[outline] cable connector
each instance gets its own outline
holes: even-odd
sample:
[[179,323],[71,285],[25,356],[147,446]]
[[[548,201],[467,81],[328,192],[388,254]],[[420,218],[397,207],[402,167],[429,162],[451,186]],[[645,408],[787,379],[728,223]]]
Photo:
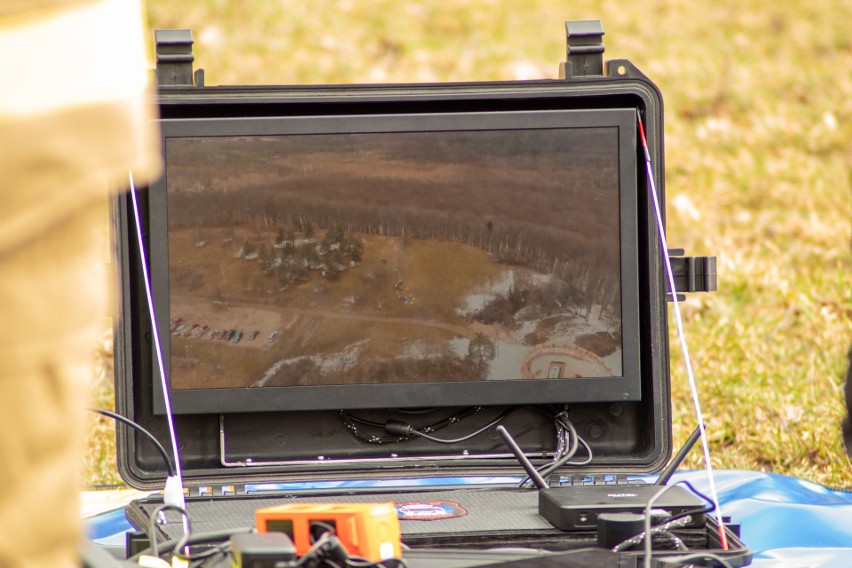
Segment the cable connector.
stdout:
[[175,475],[167,477],[163,492],[164,496],[163,499],[165,504],[174,505],[185,510],[186,506],[184,490],[181,479],[178,476]]
[[395,435],[409,437],[416,434],[412,425],[408,423],[398,420],[390,419],[385,422],[384,427],[386,433]]

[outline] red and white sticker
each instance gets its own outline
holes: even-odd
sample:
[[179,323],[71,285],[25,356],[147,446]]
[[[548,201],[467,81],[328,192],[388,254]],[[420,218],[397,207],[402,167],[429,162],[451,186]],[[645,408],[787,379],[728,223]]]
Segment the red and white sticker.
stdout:
[[396,503],[395,507],[400,520],[417,520],[428,521],[460,517],[467,515],[467,510],[458,503],[449,501],[439,500],[440,501],[420,502],[412,502]]

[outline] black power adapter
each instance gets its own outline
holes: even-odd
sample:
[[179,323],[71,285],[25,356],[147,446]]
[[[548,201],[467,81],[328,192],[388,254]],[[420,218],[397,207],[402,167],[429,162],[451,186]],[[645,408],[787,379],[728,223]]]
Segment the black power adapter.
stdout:
[[232,563],[232,568],[283,568],[287,566],[294,565],[297,559],[296,549],[290,538],[282,532],[271,532],[267,533],[242,533],[234,535],[230,539]]
[[[598,523],[598,516],[605,513],[627,513],[642,514],[648,501],[662,491],[662,487],[651,485],[591,485],[547,488],[539,491],[539,513],[559,530],[570,531],[595,530]],[[684,488],[677,486],[671,486],[655,501],[654,510],[661,509],[674,516],[701,509],[706,505],[702,500]],[[704,526],[704,513],[694,513],[689,526]]]

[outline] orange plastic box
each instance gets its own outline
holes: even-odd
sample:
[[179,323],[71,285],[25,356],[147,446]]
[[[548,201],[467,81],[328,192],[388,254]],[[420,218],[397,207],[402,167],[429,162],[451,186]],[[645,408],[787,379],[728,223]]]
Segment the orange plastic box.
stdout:
[[256,529],[261,533],[278,531],[288,534],[293,541],[299,556],[305,554],[312,546],[311,527],[329,525],[341,541],[350,555],[359,556],[375,562],[401,556],[401,535],[398,517],[393,503],[294,503],[255,510]]

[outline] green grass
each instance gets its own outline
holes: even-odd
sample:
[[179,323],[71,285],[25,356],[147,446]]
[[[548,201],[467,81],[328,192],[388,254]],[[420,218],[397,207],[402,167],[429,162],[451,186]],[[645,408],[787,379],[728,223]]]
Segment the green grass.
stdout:
[[[604,23],[607,58],[629,58],[661,87],[666,103],[666,147],[669,244],[685,247],[691,255],[712,254],[719,258],[719,293],[693,297],[684,306],[685,324],[711,440],[715,467],[770,470],[837,486],[852,487],[852,468],[839,439],[846,348],[852,339],[852,284],[850,162],[852,150],[852,36],[848,33],[852,4],[843,0],[736,1],[728,0],[654,0],[647,2],[503,2],[472,0],[453,2],[407,2],[350,0],[333,3],[193,0],[181,3],[148,0],[151,28],[185,27],[194,29],[196,64],[206,69],[208,84],[389,82],[553,78],[564,55],[564,19],[600,18]],[[685,439],[695,424],[680,353],[672,335],[673,400],[675,444]],[[92,449],[102,465],[91,469],[90,483],[111,483],[115,476],[101,446]],[[697,451],[688,465],[701,465]]]
[[[116,459],[115,434],[115,424],[111,419],[90,413],[87,417],[87,435],[85,451],[82,462],[82,476],[87,487],[97,487],[119,485],[123,483],[118,473]],[[113,354],[112,333],[107,329],[96,347],[95,356],[97,361],[95,374],[90,391],[90,405],[95,408],[114,410],[113,366]],[[109,326],[109,321],[105,321],[105,327]]]

